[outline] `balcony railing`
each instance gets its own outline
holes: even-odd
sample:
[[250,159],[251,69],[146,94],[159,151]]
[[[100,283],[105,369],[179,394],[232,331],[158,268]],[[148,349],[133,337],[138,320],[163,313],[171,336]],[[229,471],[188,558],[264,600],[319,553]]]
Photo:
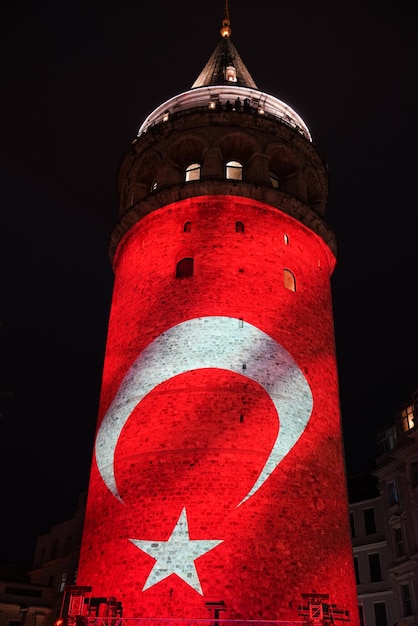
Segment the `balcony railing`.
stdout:
[[[210,86],[212,87],[198,88],[181,93],[160,105],[147,117],[139,129],[137,136],[141,136],[146,131],[154,126],[167,121],[173,116],[177,116],[183,112],[193,110],[218,110],[219,105],[224,110],[235,110],[235,104],[238,97],[241,102],[240,107],[244,107],[244,101],[248,100],[249,110],[257,114],[275,118],[292,128],[311,142],[312,138],[308,128],[301,117],[289,106],[271,95],[252,89],[240,87]],[[230,102],[231,108],[227,108]]]

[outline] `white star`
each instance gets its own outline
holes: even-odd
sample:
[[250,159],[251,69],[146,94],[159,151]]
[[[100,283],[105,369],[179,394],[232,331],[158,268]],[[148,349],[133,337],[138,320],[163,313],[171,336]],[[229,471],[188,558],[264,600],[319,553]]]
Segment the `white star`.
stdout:
[[220,544],[224,540],[190,540],[186,511],[184,507],[168,541],[153,541],[130,539],[138,548],[156,560],[143,588],[143,592],[172,574],[176,574],[190,586],[202,595],[203,594],[194,561],[201,556]]

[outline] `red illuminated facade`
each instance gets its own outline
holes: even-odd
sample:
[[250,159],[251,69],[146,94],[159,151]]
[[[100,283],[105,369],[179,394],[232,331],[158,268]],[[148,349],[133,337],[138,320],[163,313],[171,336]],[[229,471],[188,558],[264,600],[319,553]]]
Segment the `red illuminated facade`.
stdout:
[[94,596],[118,598],[125,617],[208,618],[208,602],[224,603],[224,619],[297,621],[302,594],[327,594],[329,601],[350,612],[351,624],[358,623],[356,591],[348,517],[330,282],[335,262],[335,240],[324,221],[327,192],[327,169],[302,119],[284,103],[258,89],[230,39],[229,17],[225,18],[219,44],[192,88],[159,106],[145,121],[123,159],[119,177],[120,220],[111,237],[111,254],[115,274],[97,431],[77,584],[92,586]]

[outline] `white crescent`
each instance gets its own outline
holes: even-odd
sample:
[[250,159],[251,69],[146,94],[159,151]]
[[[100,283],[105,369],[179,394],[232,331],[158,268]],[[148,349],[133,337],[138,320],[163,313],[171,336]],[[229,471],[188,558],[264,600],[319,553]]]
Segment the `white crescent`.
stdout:
[[97,434],[95,448],[97,467],[104,482],[112,494],[122,502],[117,488],[114,467],[115,450],[122,430],[133,411],[143,398],[158,385],[171,378],[189,371],[205,368],[216,368],[231,371],[253,380],[262,386],[270,397],[280,417],[280,426],[277,437],[265,464],[251,489],[237,506],[249,499],[263,484],[301,436],[310,418],[313,404],[312,394],[306,378],[290,354],[271,337],[253,325],[235,318],[220,316],[209,316],[187,320],[170,328],[155,339],[138,357],[129,369],[104,417]]

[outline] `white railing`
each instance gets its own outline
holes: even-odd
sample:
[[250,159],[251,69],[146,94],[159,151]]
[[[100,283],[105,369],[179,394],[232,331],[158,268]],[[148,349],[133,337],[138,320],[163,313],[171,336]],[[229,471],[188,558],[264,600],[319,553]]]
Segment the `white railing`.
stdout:
[[235,106],[236,100],[240,99],[242,112],[244,104],[247,99],[248,111],[260,115],[273,116],[296,130],[308,140],[313,141],[310,132],[303,120],[291,107],[273,96],[254,89],[231,86],[210,86],[190,90],[177,95],[158,106],[145,120],[137,133],[138,137],[151,127],[169,120],[171,116],[190,109],[199,109],[228,110],[228,103],[232,110],[237,110]]

